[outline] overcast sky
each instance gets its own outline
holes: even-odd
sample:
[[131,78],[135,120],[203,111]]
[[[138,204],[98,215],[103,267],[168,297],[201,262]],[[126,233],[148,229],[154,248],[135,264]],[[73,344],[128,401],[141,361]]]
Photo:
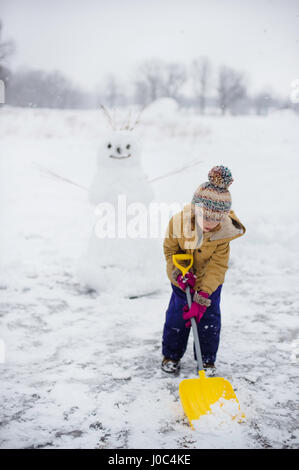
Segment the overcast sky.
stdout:
[[136,63],[155,57],[170,61],[177,61],[188,64],[195,58],[202,55],[208,56],[215,67],[226,64],[248,73],[250,90],[255,91],[259,88],[270,87],[275,91],[284,95],[289,93],[291,81],[299,77],[299,0],[0,0],[0,13],[4,26],[4,37],[14,39],[18,51],[11,61],[11,66],[16,67],[22,65],[49,70],[60,69],[77,84],[91,90],[109,73],[115,74],[122,80],[133,81]]

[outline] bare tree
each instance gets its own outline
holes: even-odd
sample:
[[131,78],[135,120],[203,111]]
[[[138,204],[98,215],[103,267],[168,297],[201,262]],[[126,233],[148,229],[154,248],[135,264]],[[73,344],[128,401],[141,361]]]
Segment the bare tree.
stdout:
[[143,63],[137,70],[137,78],[135,81],[135,96],[140,104],[147,104],[161,97],[166,96],[177,98],[179,91],[186,79],[186,73],[183,65],[175,63],[166,63],[160,60],[155,59]]
[[146,106],[150,101],[149,95],[149,91],[146,83],[142,80],[136,80],[135,83],[135,94],[134,92],[135,97],[135,101],[139,104],[143,106]]
[[164,95],[176,99],[178,95],[180,89],[186,80],[186,73],[185,68],[183,65],[176,63],[168,63],[170,64],[165,64],[162,71],[163,79],[162,91]]
[[269,109],[273,104],[273,99],[272,95],[268,91],[264,91],[257,94],[253,99],[253,105],[255,109],[256,114],[259,115],[267,115],[269,111]]
[[7,92],[7,104],[26,107],[68,108],[79,108],[84,107],[86,97],[81,91],[73,86],[72,83],[59,72],[47,72],[39,70],[24,69],[17,71],[12,75]]
[[191,76],[193,85],[193,89],[196,100],[198,101],[201,114],[205,114],[207,92],[208,92],[211,76],[211,67],[209,59],[206,57],[203,57],[196,59],[192,62],[191,67]]
[[121,106],[127,104],[128,99],[127,92],[125,84],[118,80],[117,76],[111,73],[105,77],[104,82],[98,84],[96,92],[98,105],[104,103],[107,107],[112,108],[116,106]]
[[11,77],[11,73],[7,66],[7,60],[9,56],[13,54],[15,49],[13,41],[3,41],[3,25],[0,19],[0,80],[2,81],[1,86],[1,102],[0,106],[6,99],[7,94],[5,90],[8,86],[9,81]]
[[151,102],[162,96],[163,92],[162,62],[158,60],[152,60],[142,64],[139,68],[138,74],[140,78],[137,80],[139,91],[142,85],[145,92],[146,91],[147,102]]
[[114,75],[113,76],[112,74],[107,77],[105,86],[105,90],[104,94],[106,103],[110,107],[114,107],[117,103],[118,96],[119,92],[119,87],[116,79]]
[[9,40],[10,41],[3,41],[3,25],[1,19],[0,21],[0,66],[4,66],[8,57],[14,53],[15,47],[13,42]]
[[223,66],[220,69],[218,79],[218,85],[217,89],[218,93],[219,106],[223,115],[230,109],[235,106],[235,104],[246,96],[246,88],[244,82],[244,75],[237,71],[229,67]]

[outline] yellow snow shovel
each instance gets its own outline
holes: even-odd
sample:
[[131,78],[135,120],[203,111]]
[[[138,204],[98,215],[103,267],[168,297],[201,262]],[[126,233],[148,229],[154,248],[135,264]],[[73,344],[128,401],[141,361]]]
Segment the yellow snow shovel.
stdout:
[[[191,321],[198,367],[199,378],[190,379],[186,379],[181,382],[179,386],[179,391],[180,397],[184,411],[188,418],[192,429],[193,427],[192,420],[198,420],[201,416],[206,414],[211,411],[210,406],[217,402],[221,398],[228,400],[234,400],[239,403],[231,384],[226,379],[217,377],[207,378],[203,369],[203,365],[197,327],[196,320],[192,316]],[[172,257],[174,265],[181,271],[184,277],[191,267],[193,263],[193,255],[189,254],[177,254]],[[190,310],[192,301],[189,286],[187,286],[186,291],[188,305]],[[189,264],[184,266],[179,262],[189,262]],[[245,418],[244,413],[241,418]],[[238,416],[240,420],[240,412]],[[236,416],[231,417],[236,419]]]

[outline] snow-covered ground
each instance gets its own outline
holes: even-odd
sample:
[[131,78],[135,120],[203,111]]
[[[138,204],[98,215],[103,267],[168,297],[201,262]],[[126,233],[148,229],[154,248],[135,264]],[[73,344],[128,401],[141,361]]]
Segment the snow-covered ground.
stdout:
[[208,169],[217,163],[230,166],[235,180],[231,187],[234,211],[247,228],[246,236],[231,242],[231,259],[222,296],[222,333],[217,365],[217,375],[225,377],[232,383],[247,418],[243,424],[207,418],[192,431],[186,422],[178,396],[179,381],[196,375],[191,342],[184,358],[180,378],[165,377],[160,370],[162,326],[171,290],[164,269],[159,266],[157,274],[161,279],[161,291],[151,296],[132,299],[121,297],[115,287],[101,295],[86,292],[78,283],[75,275],[77,261],[86,246],[93,220],[93,212],[87,201],[86,191],[48,177],[39,170],[36,164],[42,165],[85,186],[89,185],[95,169],[96,150],[107,129],[100,111],[62,111],[1,108],[0,113],[1,277],[0,350],[5,348],[5,358],[1,357],[0,412],[0,439],[2,448],[232,448],[297,447],[299,443],[298,426],[298,317],[299,303],[298,280],[298,150],[299,146],[298,117],[288,112],[275,114],[268,117],[201,117],[189,112],[144,113],[139,128],[144,147],[143,159],[146,172],[151,180],[198,161],[199,165],[151,182],[157,202],[189,202],[196,186],[206,180]]

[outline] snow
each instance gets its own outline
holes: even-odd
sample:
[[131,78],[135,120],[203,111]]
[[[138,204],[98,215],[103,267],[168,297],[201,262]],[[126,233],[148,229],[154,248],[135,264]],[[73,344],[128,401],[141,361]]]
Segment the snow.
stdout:
[[[141,118],[139,132],[143,147],[143,167],[150,180],[180,168],[185,170],[151,183],[156,202],[174,202],[181,205],[189,201],[197,185],[206,179],[208,170],[217,163],[230,166],[235,181],[230,187],[235,212],[247,229],[245,236],[231,243],[231,259],[222,294],[222,330],[216,375],[231,381],[246,418],[242,423],[225,419],[217,412],[197,422],[195,431],[190,428],[179,401],[178,391],[180,380],[196,376],[191,340],[182,362],[181,376],[167,377],[160,369],[162,328],[170,294],[170,287],[165,271],[160,239],[161,266],[156,269],[161,289],[146,297],[128,298],[114,286],[98,295],[83,288],[76,277],[77,262],[87,245],[94,219],[94,213],[85,190],[48,177],[37,168],[36,162],[88,188],[94,174],[98,147],[108,131],[100,111],[71,111],[16,109],[5,107],[0,111],[0,165],[1,223],[0,242],[1,338],[0,440],[2,448],[280,448],[297,448],[299,443],[297,409],[298,385],[298,220],[297,188],[298,166],[298,116],[285,112],[266,117],[201,117],[189,112],[171,113],[168,119]],[[128,279],[134,284],[134,273],[128,273]],[[188,168],[193,161],[199,161],[197,166]]]
[[246,440],[244,434],[244,429],[240,425],[246,418],[244,414],[241,410],[238,401],[234,399],[227,400],[221,397],[217,402],[211,405],[211,410],[207,414],[202,416],[197,420],[193,420],[192,424],[196,433],[201,434],[210,435],[209,440],[211,443],[213,448],[222,448],[226,447],[231,448],[244,448]]
[[151,119],[154,121],[161,120],[161,121],[165,120],[168,121],[172,117],[176,118],[179,112],[179,107],[177,102],[174,98],[164,97],[154,101],[145,108],[143,114],[143,118],[147,119]]

